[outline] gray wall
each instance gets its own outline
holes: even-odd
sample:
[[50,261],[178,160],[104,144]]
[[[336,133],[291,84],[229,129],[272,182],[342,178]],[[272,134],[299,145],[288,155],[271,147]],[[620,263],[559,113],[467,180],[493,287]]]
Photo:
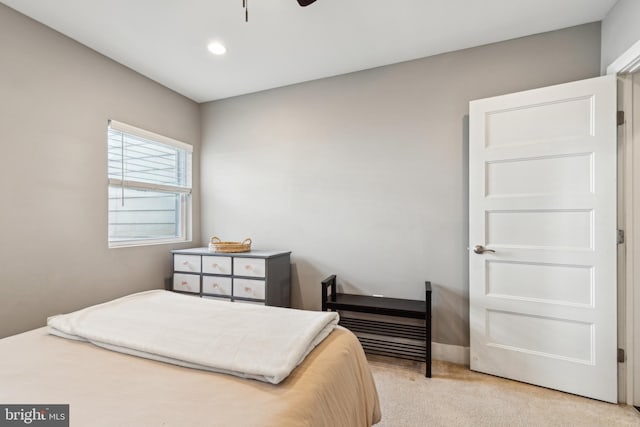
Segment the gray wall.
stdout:
[[619,0],[609,12],[602,22],[602,32],[601,36],[602,50],[601,66],[603,74],[607,67],[636,42],[640,39],[640,1],[636,0]]
[[0,4],[0,119],[2,158],[0,173],[0,193],[3,197],[0,214],[0,337],[42,326],[47,316],[76,309],[136,291],[163,287],[165,278],[170,276],[170,246],[107,249],[107,163],[106,132],[107,120],[112,118],[194,144],[194,238],[199,243],[200,234],[199,195],[199,106],[191,101]]
[[320,309],[320,280],[333,272],[347,291],[407,298],[424,298],[423,282],[430,279],[434,285],[434,342],[467,346],[469,342],[468,319],[467,217],[467,117],[469,100],[597,76],[600,71],[600,23],[594,23],[553,32],[209,103],[202,106],[202,194],[203,240],[214,234],[226,240],[240,240],[250,235],[256,247],[293,250],[293,303],[296,307]]

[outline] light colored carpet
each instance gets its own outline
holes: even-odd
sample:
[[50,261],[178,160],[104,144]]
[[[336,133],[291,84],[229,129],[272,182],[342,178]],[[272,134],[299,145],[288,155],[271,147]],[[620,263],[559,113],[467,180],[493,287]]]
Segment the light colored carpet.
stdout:
[[433,379],[424,378],[424,363],[406,361],[399,359],[374,356],[368,356],[379,394],[382,410],[382,420],[377,427],[484,426],[498,427],[503,426],[560,426],[564,427],[611,426],[640,426],[640,414],[631,406],[610,404],[544,388],[470,371],[467,367],[445,362],[433,361]]

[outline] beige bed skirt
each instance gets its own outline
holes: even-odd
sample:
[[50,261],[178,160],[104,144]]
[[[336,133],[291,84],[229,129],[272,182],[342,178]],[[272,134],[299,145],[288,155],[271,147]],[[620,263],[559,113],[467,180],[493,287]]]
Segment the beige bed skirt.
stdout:
[[70,404],[70,426],[236,426],[285,427],[290,426],[347,427],[370,426],[380,420],[380,409],[375,385],[362,348],[352,332],[338,328],[309,354],[287,379],[278,385],[176,366],[109,351],[84,342],[79,342],[48,335],[45,327],[0,340],[0,403],[39,404]]

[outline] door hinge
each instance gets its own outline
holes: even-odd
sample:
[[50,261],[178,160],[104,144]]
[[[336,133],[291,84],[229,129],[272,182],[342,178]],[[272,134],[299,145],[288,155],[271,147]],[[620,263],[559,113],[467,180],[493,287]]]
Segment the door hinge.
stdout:
[[619,230],[621,229],[617,230],[617,243],[619,244],[623,244],[625,240],[625,237],[624,230]]
[[618,360],[616,360],[620,363],[624,363],[625,361],[625,350],[620,348],[619,347],[617,354]]
[[624,111],[617,111],[617,125],[619,126],[624,124],[625,122],[625,118]]

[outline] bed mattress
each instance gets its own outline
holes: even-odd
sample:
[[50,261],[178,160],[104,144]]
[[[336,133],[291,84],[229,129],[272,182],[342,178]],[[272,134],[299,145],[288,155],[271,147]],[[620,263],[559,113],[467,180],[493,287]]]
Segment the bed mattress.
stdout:
[[376,388],[363,351],[356,337],[346,329],[338,328],[313,350],[285,381],[277,385],[211,372],[181,367],[106,350],[89,343],[65,339],[47,334],[45,327],[0,340],[0,401],[4,404],[70,404],[70,425],[81,426],[247,426],[336,426],[354,427],[374,425],[381,417]]

